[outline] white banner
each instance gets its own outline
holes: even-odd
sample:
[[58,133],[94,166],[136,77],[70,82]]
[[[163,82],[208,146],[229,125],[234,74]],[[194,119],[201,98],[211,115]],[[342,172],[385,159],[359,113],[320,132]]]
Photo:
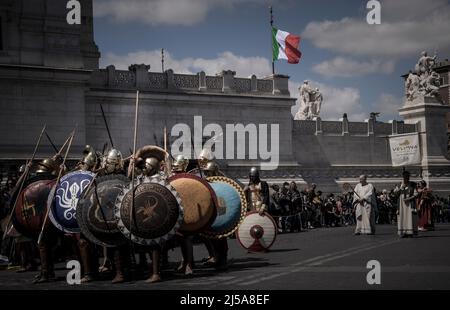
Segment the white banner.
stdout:
[[389,137],[392,162],[392,166],[396,167],[401,166],[420,164],[421,162],[421,157],[419,141],[419,133],[413,133],[411,134],[405,134],[393,136]]

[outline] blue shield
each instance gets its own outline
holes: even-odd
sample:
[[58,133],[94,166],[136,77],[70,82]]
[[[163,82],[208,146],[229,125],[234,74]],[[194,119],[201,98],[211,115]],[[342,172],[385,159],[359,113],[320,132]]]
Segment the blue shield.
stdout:
[[80,229],[76,217],[76,209],[81,195],[93,179],[95,174],[89,171],[74,171],[63,176],[60,180],[59,184],[55,187],[53,189],[49,197],[50,210],[49,217],[52,223],[60,230],[67,233],[79,233]]
[[239,185],[231,179],[221,176],[208,178],[210,185],[216,194],[218,206],[217,211],[217,216],[215,220],[211,225],[210,228],[202,232],[202,234],[208,237],[221,238],[231,235],[235,231],[245,215],[247,205],[243,191]]

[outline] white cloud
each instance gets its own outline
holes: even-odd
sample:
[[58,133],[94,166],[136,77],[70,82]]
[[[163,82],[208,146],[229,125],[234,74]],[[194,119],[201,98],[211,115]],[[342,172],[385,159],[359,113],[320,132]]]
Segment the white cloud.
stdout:
[[431,1],[432,5],[428,5],[428,1],[392,0],[382,1],[382,20],[381,25],[368,25],[363,17],[353,18],[346,17],[338,21],[315,21],[309,23],[303,33],[303,38],[308,39],[317,47],[348,55],[375,57],[400,58],[407,56],[417,56],[423,50],[428,49],[431,53],[435,48],[446,51],[450,49],[450,8],[448,1],[440,0]]
[[[223,70],[231,70],[236,71],[237,76],[247,77],[253,74],[259,77],[268,76],[271,72],[271,65],[268,59],[263,57],[245,57],[236,55],[228,51],[223,52],[217,55],[217,57],[209,59],[201,58],[186,58],[178,59],[174,58],[170,52],[165,51],[165,69],[171,69],[177,73],[194,74],[201,71],[205,71],[209,75],[214,75]],[[154,50],[152,51],[142,51],[132,52],[125,55],[120,55],[112,53],[107,53],[101,59],[101,64],[103,67],[111,64],[115,65],[117,69],[126,70],[132,64],[150,64],[151,68],[150,71],[161,71],[161,50]]]
[[210,10],[218,8],[223,9],[231,9],[237,4],[245,2],[256,2],[259,0],[125,0],[94,0],[94,13],[96,17],[108,17],[117,22],[134,22],[136,21],[147,24],[156,25],[162,24],[169,25],[193,25],[203,21]]
[[380,112],[380,118],[384,120],[398,119],[398,110],[402,105],[404,98],[400,98],[391,94],[385,93],[381,93],[379,97],[375,103],[372,107],[373,112]]
[[[349,87],[342,88],[338,88],[326,84],[313,81],[310,81],[310,85],[314,88],[318,87],[323,95],[323,101],[321,115],[320,115],[323,120],[337,120],[341,118],[346,112],[350,121],[361,121],[367,118],[369,114],[365,111],[365,107],[360,104],[360,93],[358,89]],[[297,98],[297,103],[292,109],[292,114],[295,115],[299,108],[300,104],[298,88],[302,83],[294,81],[289,81],[289,89],[292,97]]]
[[395,66],[395,61],[384,61],[378,60],[364,61],[360,61],[354,60],[339,56],[331,60],[328,60],[313,66],[312,70],[317,73],[329,77],[348,77],[361,76],[371,74],[381,73],[386,74],[390,74],[394,72]]

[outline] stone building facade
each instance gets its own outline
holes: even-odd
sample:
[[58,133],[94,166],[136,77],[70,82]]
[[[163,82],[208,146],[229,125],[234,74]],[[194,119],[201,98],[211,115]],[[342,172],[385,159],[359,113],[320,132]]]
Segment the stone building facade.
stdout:
[[[422,139],[422,153],[425,159],[421,165],[408,167],[414,178],[425,177],[437,191],[444,195],[450,192],[450,171],[445,152],[446,141],[442,142],[442,127],[444,136],[448,106],[426,106],[400,111],[405,121],[379,122],[370,118],[364,122],[351,122],[345,117],[338,121],[294,121],[290,110],[297,100],[288,92],[288,76],[278,75],[261,78],[238,78],[233,71],[224,71],[212,77],[203,72],[193,75],[179,74],[169,69],[163,73],[153,71],[146,64],[130,65],[129,70],[116,70],[113,65],[100,70],[98,64],[100,55],[93,38],[92,0],[82,0],[83,16],[81,26],[67,24],[65,2],[56,0],[1,0],[0,5],[1,29],[0,78],[0,170],[4,173],[22,163],[30,156],[40,130],[44,124],[55,143],[61,145],[71,130],[76,126],[77,132],[70,158],[78,159],[85,144],[91,144],[100,151],[108,138],[100,108],[102,105],[115,145],[127,156],[132,145],[136,91],[139,90],[139,124],[138,147],[148,144],[162,145],[164,126],[170,131],[175,124],[187,124],[194,130],[194,116],[200,117],[204,125],[214,123],[223,128],[230,124],[263,124],[279,126],[280,161],[277,169],[262,171],[262,177],[272,184],[294,180],[302,187],[314,181],[323,192],[341,192],[343,182],[355,182],[360,174],[367,174],[378,189],[391,187],[400,181],[402,169],[392,167],[387,136],[399,133],[420,132]],[[236,142],[241,147],[245,146],[247,158],[219,161],[221,168],[229,176],[245,182],[249,168],[261,162],[261,158],[251,159],[247,151],[252,140],[247,135]],[[54,154],[50,144],[44,140],[36,158],[42,158]]]

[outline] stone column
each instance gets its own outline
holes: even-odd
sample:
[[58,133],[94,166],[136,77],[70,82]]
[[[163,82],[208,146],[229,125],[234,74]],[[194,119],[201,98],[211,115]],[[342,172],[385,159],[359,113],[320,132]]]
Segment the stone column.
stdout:
[[206,83],[206,75],[204,71],[202,71],[198,73],[199,81],[199,91],[203,92],[207,90]]
[[115,67],[114,65],[110,65],[106,67],[107,75],[107,83],[108,87],[114,87],[114,77],[116,73],[115,72]]
[[348,119],[346,112],[340,120],[342,123],[342,135],[348,135],[349,133],[348,124],[348,122],[349,124]]
[[364,120],[367,122],[368,128],[368,135],[370,136],[374,135],[374,126],[375,120],[372,118],[368,118],[370,119]]
[[218,75],[222,76],[223,80],[223,83],[222,92],[227,93],[228,93],[233,91],[234,83],[234,77],[236,73],[235,71],[228,70],[224,70]]
[[276,74],[277,75],[272,75],[273,83],[273,94],[276,95],[280,94],[281,95],[290,95],[288,86],[289,76]]
[[256,92],[258,91],[257,86],[257,77],[254,75],[253,75],[250,77],[251,81],[251,90],[252,92]]
[[388,122],[392,124],[392,135],[394,135],[398,134],[398,124],[397,120],[391,120]]
[[[448,168],[450,164],[447,153],[448,138],[447,133],[446,115],[450,112],[450,106],[441,104],[432,98],[424,97],[422,104],[406,105],[399,109],[399,113],[404,119],[406,124],[415,124],[419,134],[422,159],[422,174],[425,180],[429,183],[431,188],[439,190],[443,185],[442,180],[438,180],[437,176],[448,172]],[[440,190],[448,190],[448,188],[443,188]]]
[[317,117],[315,121],[316,121],[316,130],[315,134],[318,135],[322,135],[323,131],[322,130],[322,121],[320,117]]
[[148,84],[147,86],[149,80],[148,76],[148,72],[150,69],[150,65],[140,64],[134,64],[129,67],[129,70],[135,73],[135,76],[136,88],[140,90],[147,88],[148,88]]
[[173,89],[175,88],[174,83],[174,73],[172,69],[169,69],[165,71],[166,77],[166,81],[167,83],[166,88],[169,89]]

